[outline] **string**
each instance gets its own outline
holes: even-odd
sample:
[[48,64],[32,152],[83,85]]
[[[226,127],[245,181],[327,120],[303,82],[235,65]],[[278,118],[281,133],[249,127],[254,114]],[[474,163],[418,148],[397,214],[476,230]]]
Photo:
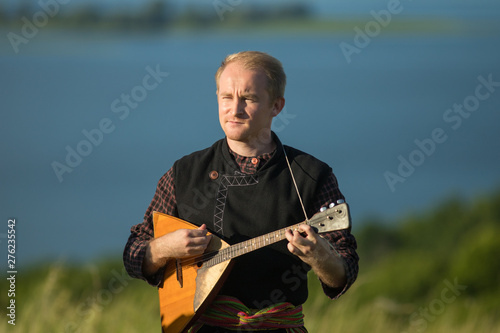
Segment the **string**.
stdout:
[[[254,246],[261,247],[269,244],[274,243],[270,237],[271,234],[278,234],[282,237],[284,236],[285,231],[291,227],[288,227],[271,233],[260,236],[250,240],[241,242],[225,248],[216,251],[206,252],[199,256],[181,259],[181,264],[188,265],[201,263],[209,260],[213,258],[219,254],[221,255],[232,250],[237,254],[231,257],[235,257],[241,255],[241,253],[238,253],[242,247],[246,243],[253,241],[249,246],[251,247]],[[284,239],[284,238],[281,238],[277,241]]]
[[[299,192],[298,187],[295,180],[294,175],[291,168],[286,152],[284,147],[283,145],[283,149],[285,156],[286,161],[294,184],[295,188],[297,194],[303,211],[307,222],[309,222],[306,211],[304,206]],[[332,243],[331,245],[331,243],[328,241],[327,241],[329,245],[333,251],[336,256],[340,258],[341,257],[339,253]]]
[[[191,266],[206,262],[218,256],[223,258],[219,263],[236,257],[245,253],[240,253],[241,249],[249,246],[250,248],[257,247],[246,252],[248,252],[260,248],[284,239],[285,231],[291,228],[297,228],[297,226],[306,222],[301,222],[296,225],[288,227],[263,235],[250,239],[219,250],[207,252],[199,256],[180,259],[181,266]],[[168,272],[172,272],[176,270],[174,267],[172,270],[168,270]],[[279,235],[279,239],[276,239],[276,234]],[[226,258],[224,258],[223,254],[227,254]],[[275,237],[272,237],[273,234]]]
[[304,214],[305,218],[307,222],[309,221],[304,205],[302,200],[300,194],[297,184],[295,180],[294,175],[289,162],[284,146],[282,146],[286,161],[295,187],[296,192]]

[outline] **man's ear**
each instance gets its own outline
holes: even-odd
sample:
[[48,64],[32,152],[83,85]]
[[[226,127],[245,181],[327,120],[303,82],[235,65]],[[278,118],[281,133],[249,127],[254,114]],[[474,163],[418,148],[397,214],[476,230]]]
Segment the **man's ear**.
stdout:
[[284,97],[278,97],[274,102],[272,106],[272,117],[276,117],[283,109],[285,105],[285,101]]

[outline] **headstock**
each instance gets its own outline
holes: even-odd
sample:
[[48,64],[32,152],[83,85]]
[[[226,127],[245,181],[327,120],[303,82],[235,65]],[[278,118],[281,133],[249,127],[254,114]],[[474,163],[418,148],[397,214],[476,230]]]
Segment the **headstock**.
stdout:
[[350,227],[350,219],[349,208],[347,204],[342,200],[338,200],[337,204],[331,203],[328,208],[324,207],[316,214],[309,220],[308,224],[314,228],[318,233],[323,233],[331,231],[346,229]]

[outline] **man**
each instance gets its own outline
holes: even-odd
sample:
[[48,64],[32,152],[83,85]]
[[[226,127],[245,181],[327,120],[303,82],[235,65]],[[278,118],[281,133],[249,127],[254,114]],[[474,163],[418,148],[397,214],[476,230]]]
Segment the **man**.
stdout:
[[[323,207],[344,199],[338,188],[337,181],[329,166],[304,152],[283,145],[271,130],[272,119],[281,112],[285,104],[284,96],[286,77],[280,62],[268,54],[252,51],[228,55],[216,73],[217,94],[220,124],[226,137],[214,143],[211,147],[184,157],[174,163],[172,167],[159,181],[155,195],[144,217],[144,222],[133,227],[124,252],[125,267],[131,276],[143,279],[156,286],[161,283],[164,267],[169,260],[202,254],[210,240],[208,230],[232,245],[297,223],[311,217]],[[225,332],[261,330],[266,329],[271,332],[307,332],[303,325],[301,306],[307,299],[307,270],[312,269],[320,280],[325,294],[333,300],[343,294],[356,279],[358,270],[358,257],[356,253],[356,242],[349,230],[334,231],[319,236],[309,225],[302,225],[297,231],[288,230],[285,240],[234,259],[234,267],[219,293],[220,297],[190,330],[194,332]],[[195,230],[180,229],[153,240],[152,214],[153,210],[176,216],[199,226]],[[224,306],[231,309],[232,317],[221,320],[214,320]]]

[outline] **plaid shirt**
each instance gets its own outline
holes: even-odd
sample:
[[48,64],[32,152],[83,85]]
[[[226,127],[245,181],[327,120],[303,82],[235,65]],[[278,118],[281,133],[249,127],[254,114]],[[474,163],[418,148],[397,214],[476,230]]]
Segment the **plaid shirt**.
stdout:
[[[153,212],[156,211],[177,217],[177,206],[175,194],[175,187],[172,168],[161,177],[158,183],[155,194],[145,214],[143,222],[132,227],[130,236],[124,250],[123,257],[126,270],[133,277],[145,280],[153,286],[157,286],[161,283],[163,275],[163,269],[151,276],[144,276],[142,269],[142,263],[148,243],[154,238],[153,223]],[[349,230],[340,230],[322,234],[322,237],[329,241],[344,260],[347,282],[344,288],[337,289],[329,287],[322,283],[324,294],[333,299],[340,297],[356,280],[358,272],[358,256],[356,252],[357,245],[354,237]],[[337,180],[332,172],[317,195],[314,205],[318,212],[321,207],[326,207],[331,203],[344,198],[338,187]],[[247,157],[241,156],[230,150],[242,173],[253,174],[272,157],[272,153],[264,154],[257,157]]]

